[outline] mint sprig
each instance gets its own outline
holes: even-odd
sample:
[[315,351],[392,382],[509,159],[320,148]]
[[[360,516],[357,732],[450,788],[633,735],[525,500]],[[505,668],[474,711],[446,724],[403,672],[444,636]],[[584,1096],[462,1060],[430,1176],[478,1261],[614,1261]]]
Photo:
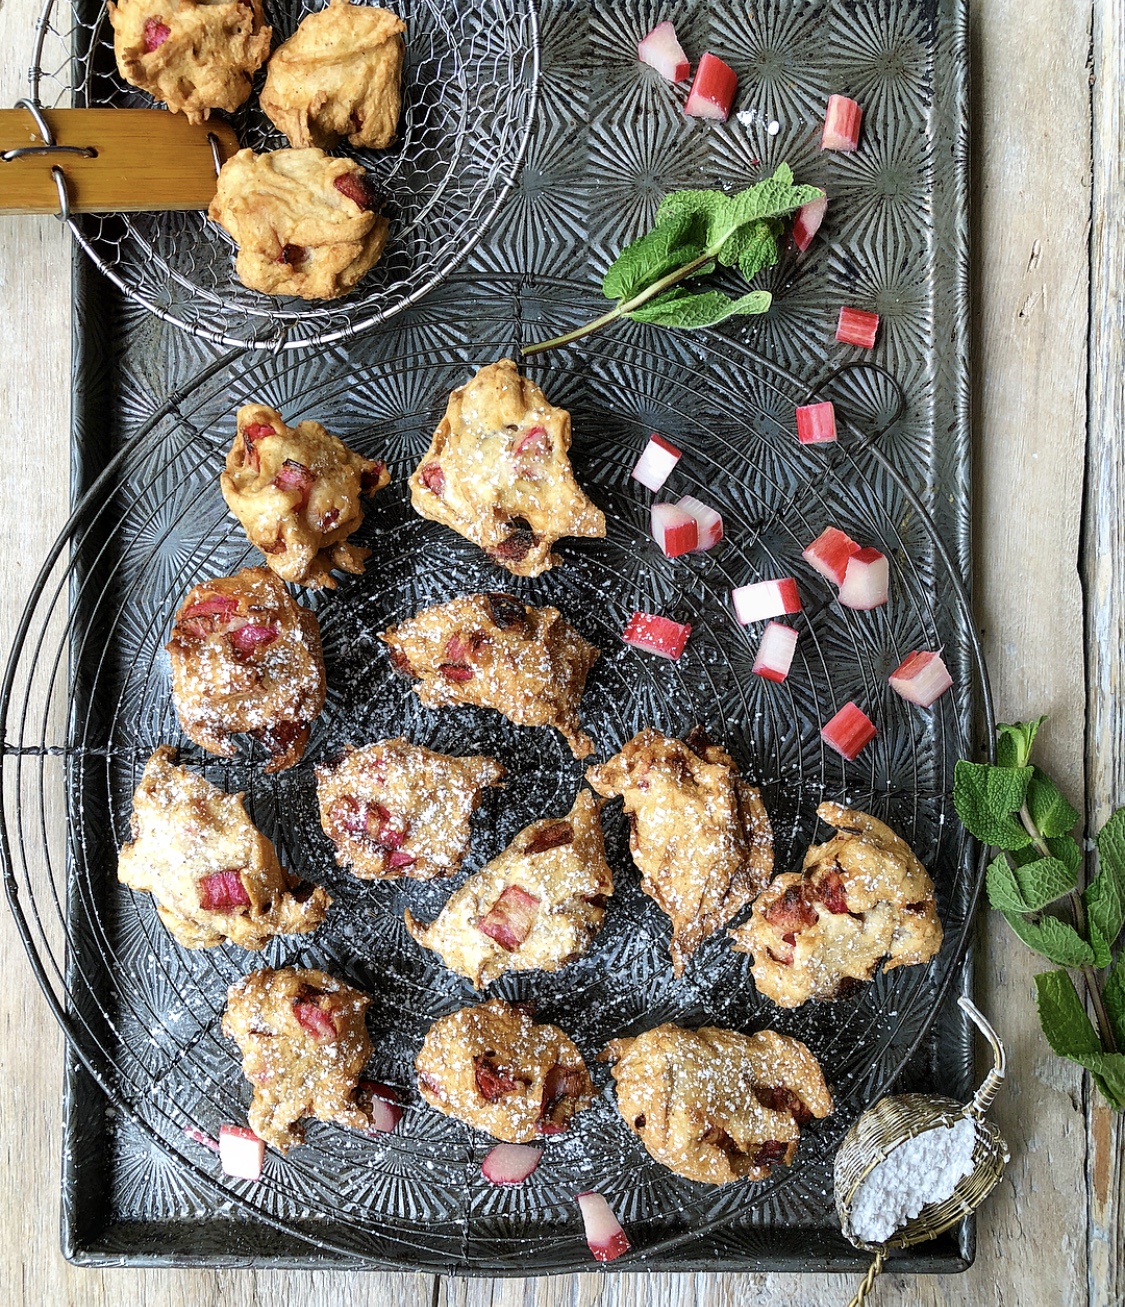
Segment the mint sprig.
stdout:
[[[1098,868],[1083,886],[1083,852],[1072,832],[1080,816],[1054,783],[1030,758],[1042,718],[1033,722],[998,726],[996,765],[959,761],[955,768],[954,803],[961,822],[974,836],[997,851],[986,872],[986,890],[991,906],[1002,913],[1019,939],[1059,968],[1036,976],[1037,1005],[1041,1026],[1051,1050],[1087,1069],[1106,1101],[1118,1111],[1125,1108],[1125,1046],[1125,952],[1114,965],[1114,950],[1125,924],[1125,807],[1114,812],[1097,837]],[[1086,1001],[1080,994],[1071,971],[1079,974]],[[1087,1014],[1087,1001],[1095,1019]]]
[[795,185],[790,167],[780,163],[773,176],[731,196],[716,190],[683,190],[667,194],[659,209],[654,227],[623,249],[605,273],[602,289],[607,298],[618,302],[612,310],[582,327],[555,338],[523,348],[525,357],[573,342],[622,317],[663,326],[692,329],[713,325],[732,316],[765,313],[773,298],[765,290],[732,297],[717,289],[695,292],[680,286],[683,282],[708,275],[718,268],[737,268],[747,280],[778,261],[785,219],[805,204],[824,196],[818,187]]

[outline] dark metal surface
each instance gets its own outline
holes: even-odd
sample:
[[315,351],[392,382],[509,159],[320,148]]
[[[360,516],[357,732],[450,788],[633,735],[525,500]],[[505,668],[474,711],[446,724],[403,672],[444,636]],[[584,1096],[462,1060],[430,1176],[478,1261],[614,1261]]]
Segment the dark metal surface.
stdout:
[[[572,1194],[593,1186],[608,1196],[638,1250],[616,1269],[850,1269],[866,1263],[839,1235],[830,1192],[833,1149],[858,1112],[891,1086],[969,1095],[972,1039],[951,1001],[970,984],[966,945],[980,868],[951,810],[951,770],[988,698],[963,582],[969,564],[964,185],[964,23],[960,4],[764,4],[751,22],[693,3],[676,21],[689,51],[716,50],[740,71],[743,120],[716,127],[684,122],[672,90],[635,64],[631,45],[660,15],[642,2],[545,4],[541,107],[521,179],[471,266],[381,331],[317,352],[222,357],[200,340],[142,313],[84,266],[77,271],[75,515],[40,577],[9,664],[3,692],[3,844],[8,893],[42,984],[71,1038],[63,1242],[75,1261],[147,1264],[392,1265],[490,1275],[591,1269]],[[602,758],[647,723],[675,733],[701,722],[763,789],[783,869],[798,862],[822,796],[846,800],[890,820],[934,872],[947,942],[937,962],[880,978],[855,1002],[779,1012],[755,993],[746,958],[711,940],[680,983],[671,979],[665,918],[639,891],[619,811],[607,812],[607,840],[619,887],[591,955],[561,973],[504,979],[492,992],[534,998],[592,1057],[609,1038],[668,1020],[783,1029],[809,1042],[837,1093],[838,1113],[807,1130],[796,1165],[762,1184],[709,1188],[677,1179],[651,1161],[617,1116],[609,1088],[519,1190],[493,1189],[478,1173],[488,1140],[426,1108],[412,1092],[411,1060],[430,1021],[473,996],[402,932],[403,905],[430,916],[448,885],[363,885],[338,871],[316,821],[311,765],[341,745],[403,732],[432,747],[495,752],[511,783],[479,816],[470,866],[479,866],[528,820],[568,809],[582,772],[551,732],[522,730],[484,711],[427,712],[389,671],[374,633],[426,603],[497,585],[552,604],[603,650],[582,706]],[[252,398],[277,405],[289,421],[312,416],[393,471],[359,538],[374,549],[366,574],[312,600],[324,628],[330,700],[300,767],[270,778],[252,756],[222,763],[186,746],[183,756],[247,802],[289,866],[329,886],[337,904],[315,937],[276,941],[263,955],[178,949],[145,898],[116,885],[115,850],[126,836],[131,792],[151,748],[179,736],[162,648],[174,609],[189,585],[252,560],[216,486],[238,405]],[[667,188],[753,181],[783,159],[833,197],[816,245],[764,278],[777,297],[770,315],[717,336],[620,325],[527,369],[574,418],[576,474],[610,519],[606,541],[563,543],[564,565],[530,583],[507,577],[457,536],[412,514],[405,486],[453,387],[480,365],[597,313],[596,281],[612,252],[643,228]],[[306,1147],[270,1160],[259,1186],[228,1180],[182,1129],[243,1119],[248,1094],[234,1046],[217,1029],[227,983],[261,963],[321,965],[371,991],[376,1074],[404,1089],[411,1104],[396,1135],[373,1140],[314,1123]],[[694,492],[723,511],[728,539],[713,554],[667,562],[646,535],[649,495],[627,476],[649,430],[664,432],[687,452],[662,498]],[[881,339],[871,356],[902,381],[907,411],[872,444],[895,399],[876,375],[844,374],[830,388],[848,425],[839,448],[800,448],[792,410],[826,372],[860,355],[830,339],[840,302],[882,312]],[[734,623],[729,586],[790,573],[806,598],[795,670],[781,687],[750,674],[757,634]],[[877,613],[846,613],[798,554],[829,523],[889,554],[893,600]],[[941,646],[958,688],[926,713],[896,699],[885,677],[910,648]],[[674,666],[621,646],[618,635],[634,606],[692,621],[692,642]],[[828,90],[850,91],[866,104],[864,148],[853,157],[820,155],[818,124]],[[824,750],[816,730],[849,697],[875,717],[881,734],[853,765]],[[901,1270],[958,1270],[972,1257],[971,1230],[895,1259]]]

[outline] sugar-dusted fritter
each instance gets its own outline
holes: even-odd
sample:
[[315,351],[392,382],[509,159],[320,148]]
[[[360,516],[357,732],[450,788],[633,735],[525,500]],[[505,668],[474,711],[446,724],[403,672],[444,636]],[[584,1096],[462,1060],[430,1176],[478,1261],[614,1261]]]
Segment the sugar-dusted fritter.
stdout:
[[245,733],[262,743],[272,757],[265,770],[272,773],[292,766],[303,754],[312,724],[325,702],[325,675],[317,616],[294,601],[281,580],[260,566],[195,585],[177,611],[167,649],[172,668],[172,696],[183,730],[197,745],[218,756],[233,757],[238,751],[232,736]]
[[467,384],[453,391],[430,447],[410,480],[413,507],[424,517],[447,525],[485,550],[496,563],[517,575],[532,578],[559,561],[550,550],[562,536],[604,537],[605,517],[577,485],[568,457],[571,441],[570,414],[551,405],[538,385],[520,375],[513,361],[505,359],[481,369]]
[[573,1116],[591,1103],[595,1092],[582,1056],[569,1037],[554,1025],[534,1023],[525,1006],[494,1000],[441,1017],[430,1028],[416,1060],[419,1091],[424,1100],[436,1109],[504,1141],[522,1143],[566,1131]]
[[401,77],[405,52],[403,37],[406,25],[388,9],[340,0],[329,0],[328,7],[305,16],[292,36],[277,48],[271,57],[260,99],[261,108],[294,147],[334,148],[345,135],[353,147],[383,149],[394,141],[401,107]]
[[254,546],[264,554],[266,565],[284,580],[314,588],[335,588],[332,568],[359,575],[370,550],[351,544],[348,539],[364,522],[361,497],[373,495],[390,481],[385,463],[358,455],[316,421],[304,420],[289,428],[276,410],[264,404],[246,404],[238,410],[236,435],[220,479],[223,498]]
[[388,645],[393,665],[400,674],[417,679],[415,690],[424,705],[433,708],[462,704],[493,708],[520,726],[554,726],[566,739],[575,757],[583,758],[593,751],[593,743],[580,727],[578,708],[588,672],[601,653],[566,623],[556,608],[535,608],[507,594],[487,593],[465,596],[425,610],[382,633],[379,638]]
[[630,740],[616,756],[587,770],[587,780],[597,792],[607,797],[621,795],[629,822],[632,857],[642,876],[642,890],[656,901],[673,923],[671,950],[675,975],[680,976],[698,945],[728,923],[768,881],[772,866],[772,830],[758,791],[741,779],[729,753],[694,732],[686,743],[648,727]]
[[268,295],[293,296],[305,299],[336,299],[352,289],[380,258],[389,236],[390,222],[381,212],[382,201],[357,161],[328,155],[318,148],[278,150],[261,154],[243,148],[223,164],[207,215],[225,229],[239,247],[234,270],[245,286]]
[[665,1023],[637,1037],[612,1040],[602,1057],[614,1061],[618,1111],[654,1159],[684,1178],[719,1185],[738,1179],[760,1180],[768,1177],[773,1164],[790,1164],[798,1147],[800,1128],[810,1119],[827,1117],[834,1107],[818,1061],[801,1041],[767,1030],[749,1036],[712,1026],[692,1030]]
[[435,921],[426,927],[406,911],[406,927],[417,943],[440,954],[445,964],[481,990],[506,971],[558,970],[586,953],[603,924],[606,902],[613,891],[612,872],[606,861],[599,813],[600,803],[589,790],[582,789],[566,818],[539,820],[521,830],[505,851],[466,881],[450,898]]
[[867,814],[825,801],[816,809],[819,817],[838,832],[829,842],[808,848],[801,873],[780,874],[756,899],[750,921],[730,933],[736,949],[753,955],[752,970],[758,990],[783,1007],[795,1007],[811,999],[826,1000],[845,996],[870,979],[881,961],[885,970],[929,961],[941,948],[943,932],[937,915],[933,882],[907,843],[881,821]]
[[316,767],[321,826],[337,848],[337,861],[362,879],[407,877],[425,880],[456,875],[470,847],[470,822],[486,787],[500,785],[506,770],[493,758],[481,755],[451,756],[440,754],[400,737],[359,748],[349,747],[338,763]]
[[213,109],[233,112],[249,98],[253,75],[269,56],[272,29],[265,23],[261,0],[120,0],[116,5],[110,0],[107,9],[113,31],[115,57],[121,78],[165,103],[170,111],[183,113],[193,124],[206,120]]
[[275,935],[311,933],[324,918],[332,901],[323,889],[307,885],[281,867],[272,843],[254,826],[244,808],[242,794],[228,794],[197,773],[175,764],[176,751],[163,745],[152,754],[134,795],[130,841],[119,851],[118,879],[134,890],[151,894],[162,922],[179,942],[187,948],[207,948],[229,941],[249,950],[260,950]]
[[254,1088],[248,1122],[257,1135],[282,1152],[304,1141],[302,1118],[311,1117],[363,1130],[370,1125],[370,1111],[357,1091],[359,1077],[373,1050],[364,1019],[371,997],[321,971],[285,968],[257,970],[229,988],[222,1032],[237,1042],[243,1058],[243,1072]]

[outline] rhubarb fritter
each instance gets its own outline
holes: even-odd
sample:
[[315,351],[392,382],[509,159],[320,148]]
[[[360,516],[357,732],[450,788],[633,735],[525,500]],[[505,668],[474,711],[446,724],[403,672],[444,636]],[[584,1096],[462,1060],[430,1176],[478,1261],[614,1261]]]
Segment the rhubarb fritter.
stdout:
[[565,1033],[553,1025],[535,1023],[523,1005],[494,1000],[441,1017],[430,1028],[415,1063],[421,1097],[436,1109],[506,1142],[523,1143],[566,1131],[573,1116],[593,1102],[593,1086],[581,1054]]
[[563,735],[576,758],[588,757],[594,745],[579,725],[578,706],[588,672],[601,653],[566,623],[556,608],[535,608],[507,594],[485,593],[465,596],[425,610],[382,633],[379,638],[388,645],[393,666],[400,674],[418,680],[415,690],[423,704],[433,709],[463,703],[495,709],[519,726],[552,726]]
[[118,880],[135,890],[152,894],[160,919],[180,944],[188,948],[208,948],[229,941],[249,950],[261,950],[275,935],[304,934],[317,929],[332,901],[323,889],[307,885],[281,867],[273,844],[253,825],[243,806],[243,794],[228,794],[197,773],[175,764],[175,749],[162,745],[152,754],[134,795],[130,841],[119,851]]
[[801,1126],[813,1117],[825,1118],[834,1108],[818,1062],[801,1041],[767,1030],[749,1036],[712,1026],[692,1030],[665,1023],[637,1037],[612,1040],[602,1057],[614,1062],[618,1112],[655,1160],[687,1179],[718,1185],[739,1179],[767,1179],[774,1164],[790,1164],[798,1147]]
[[373,1050],[364,1020],[371,997],[319,970],[259,969],[230,987],[221,1029],[240,1046],[244,1073],[254,1089],[249,1112],[249,1125],[260,1137],[283,1153],[305,1139],[301,1119],[311,1117],[363,1130],[370,1125],[370,1112],[357,1092],[359,1077]]
[[827,1000],[846,996],[872,977],[880,961],[886,970],[930,961],[940,949],[944,932],[937,916],[933,881],[908,845],[884,823],[867,814],[827,802],[817,808],[818,817],[838,831],[828,842],[808,848],[801,873],[781,874],[756,898],[750,921],[730,933],[736,950],[753,955],[752,969],[757,989],[782,1007],[795,1007],[811,999]]
[[606,902],[613,891],[612,873],[606,861],[598,801],[589,790],[581,790],[567,818],[539,820],[521,830],[505,851],[468,879],[448,900],[438,917],[427,927],[405,911],[406,928],[419,944],[440,954],[446,965],[481,990],[505,972],[531,970],[556,971],[585,954],[603,924]]
[[672,920],[671,952],[676,976],[680,976],[699,945],[729,922],[767,882],[772,868],[772,830],[758,791],[740,778],[733,760],[725,750],[694,735],[694,746],[647,727],[628,742],[616,756],[587,770],[587,781],[603,797],[622,796],[630,827],[630,849],[642,877],[642,888]]
[[410,480],[413,508],[424,517],[445,524],[486,551],[495,563],[520,576],[533,577],[559,562],[550,549],[563,536],[602,538],[605,534],[605,517],[577,485],[568,457],[571,441],[570,414],[552,405],[537,384],[521,376],[512,360],[505,359],[481,369],[466,385],[454,390],[429,448]]

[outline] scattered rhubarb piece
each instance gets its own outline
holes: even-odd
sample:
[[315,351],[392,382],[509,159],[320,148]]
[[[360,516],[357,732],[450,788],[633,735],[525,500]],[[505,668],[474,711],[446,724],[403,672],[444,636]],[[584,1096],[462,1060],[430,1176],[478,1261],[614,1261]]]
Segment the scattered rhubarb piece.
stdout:
[[511,952],[521,947],[531,930],[537,914],[540,900],[517,885],[510,885],[505,888],[488,913],[477,921],[477,929],[500,945],[505,950]]
[[630,475],[651,491],[655,492],[661,489],[682,456],[681,451],[658,434],[653,433]]
[[725,122],[729,115],[737,86],[737,74],[722,60],[708,52],[702,55],[684,108],[684,115]]
[[877,734],[877,727],[855,703],[849,701],[820,729],[821,739],[848,761],[854,760],[862,750]]
[[802,551],[802,557],[820,574],[838,586],[843,583],[849,558],[860,551],[860,546],[842,531],[834,527],[828,527],[808,546]]
[[889,678],[890,685],[903,699],[922,707],[929,707],[952,686],[953,681],[943,660],[938,652],[912,651]]
[[837,442],[837,434],[834,407],[830,401],[796,407],[796,421],[798,441],[803,444]]
[[250,905],[251,901],[242,881],[240,873],[236,868],[210,874],[200,880],[200,908],[211,911],[222,911]]
[[690,73],[690,64],[677,38],[673,23],[665,20],[659,24],[638,43],[637,52],[639,61],[652,67],[669,81],[674,83],[686,80]]
[[357,1096],[368,1113],[370,1121],[367,1132],[376,1134],[393,1132],[403,1115],[403,1109],[394,1090],[381,1082],[369,1081],[359,1081]]
[[869,349],[873,347],[880,320],[877,313],[841,306],[836,333],[836,341]]
[[733,590],[731,594],[737,619],[743,625],[801,611],[802,605],[795,579],[791,578],[773,579],[746,585]]
[[334,1022],[330,1014],[324,1011],[315,1002],[298,1001],[294,1003],[294,1016],[303,1030],[318,1042],[331,1042],[337,1039],[338,1033]]
[[675,661],[681,656],[691,631],[691,625],[678,623],[662,616],[638,612],[633,614],[622,634],[622,638],[625,643]]
[[827,195],[803,205],[795,215],[792,230],[793,240],[798,250],[804,252],[808,248],[824,219],[828,203]]
[[772,621],[765,628],[752,669],[753,673],[771,681],[782,682],[786,679],[793,661],[798,635],[794,628]]
[[251,1181],[260,1180],[265,1152],[265,1142],[247,1127],[224,1124],[220,1127],[219,1154],[222,1167],[225,1173],[231,1176]]
[[629,1251],[630,1244],[619,1222],[603,1196],[594,1192],[585,1192],[575,1196],[582,1214],[588,1245],[596,1260],[604,1262],[611,1261]]
[[858,146],[862,116],[862,109],[858,103],[842,95],[834,94],[829,97],[822,136],[822,149],[844,152],[854,152]]
[[485,1178],[495,1185],[509,1185],[520,1184],[535,1171],[542,1156],[542,1149],[527,1145],[503,1143],[490,1150],[483,1159],[481,1170]]
[[677,505],[666,503],[654,503],[651,507],[651,532],[666,557],[672,558],[696,550],[699,538],[698,525],[694,516]]
[[228,638],[237,653],[248,656],[258,649],[267,647],[279,637],[279,628],[273,625],[261,625],[249,623],[229,632]]
[[718,511],[694,497],[688,495],[681,498],[676,506],[691,515],[697,523],[698,542],[693,552],[705,552],[723,540],[723,520]]
[[871,610],[886,603],[888,598],[889,578],[889,563],[885,556],[873,548],[862,548],[849,557],[838,597],[842,606],[861,611]]

